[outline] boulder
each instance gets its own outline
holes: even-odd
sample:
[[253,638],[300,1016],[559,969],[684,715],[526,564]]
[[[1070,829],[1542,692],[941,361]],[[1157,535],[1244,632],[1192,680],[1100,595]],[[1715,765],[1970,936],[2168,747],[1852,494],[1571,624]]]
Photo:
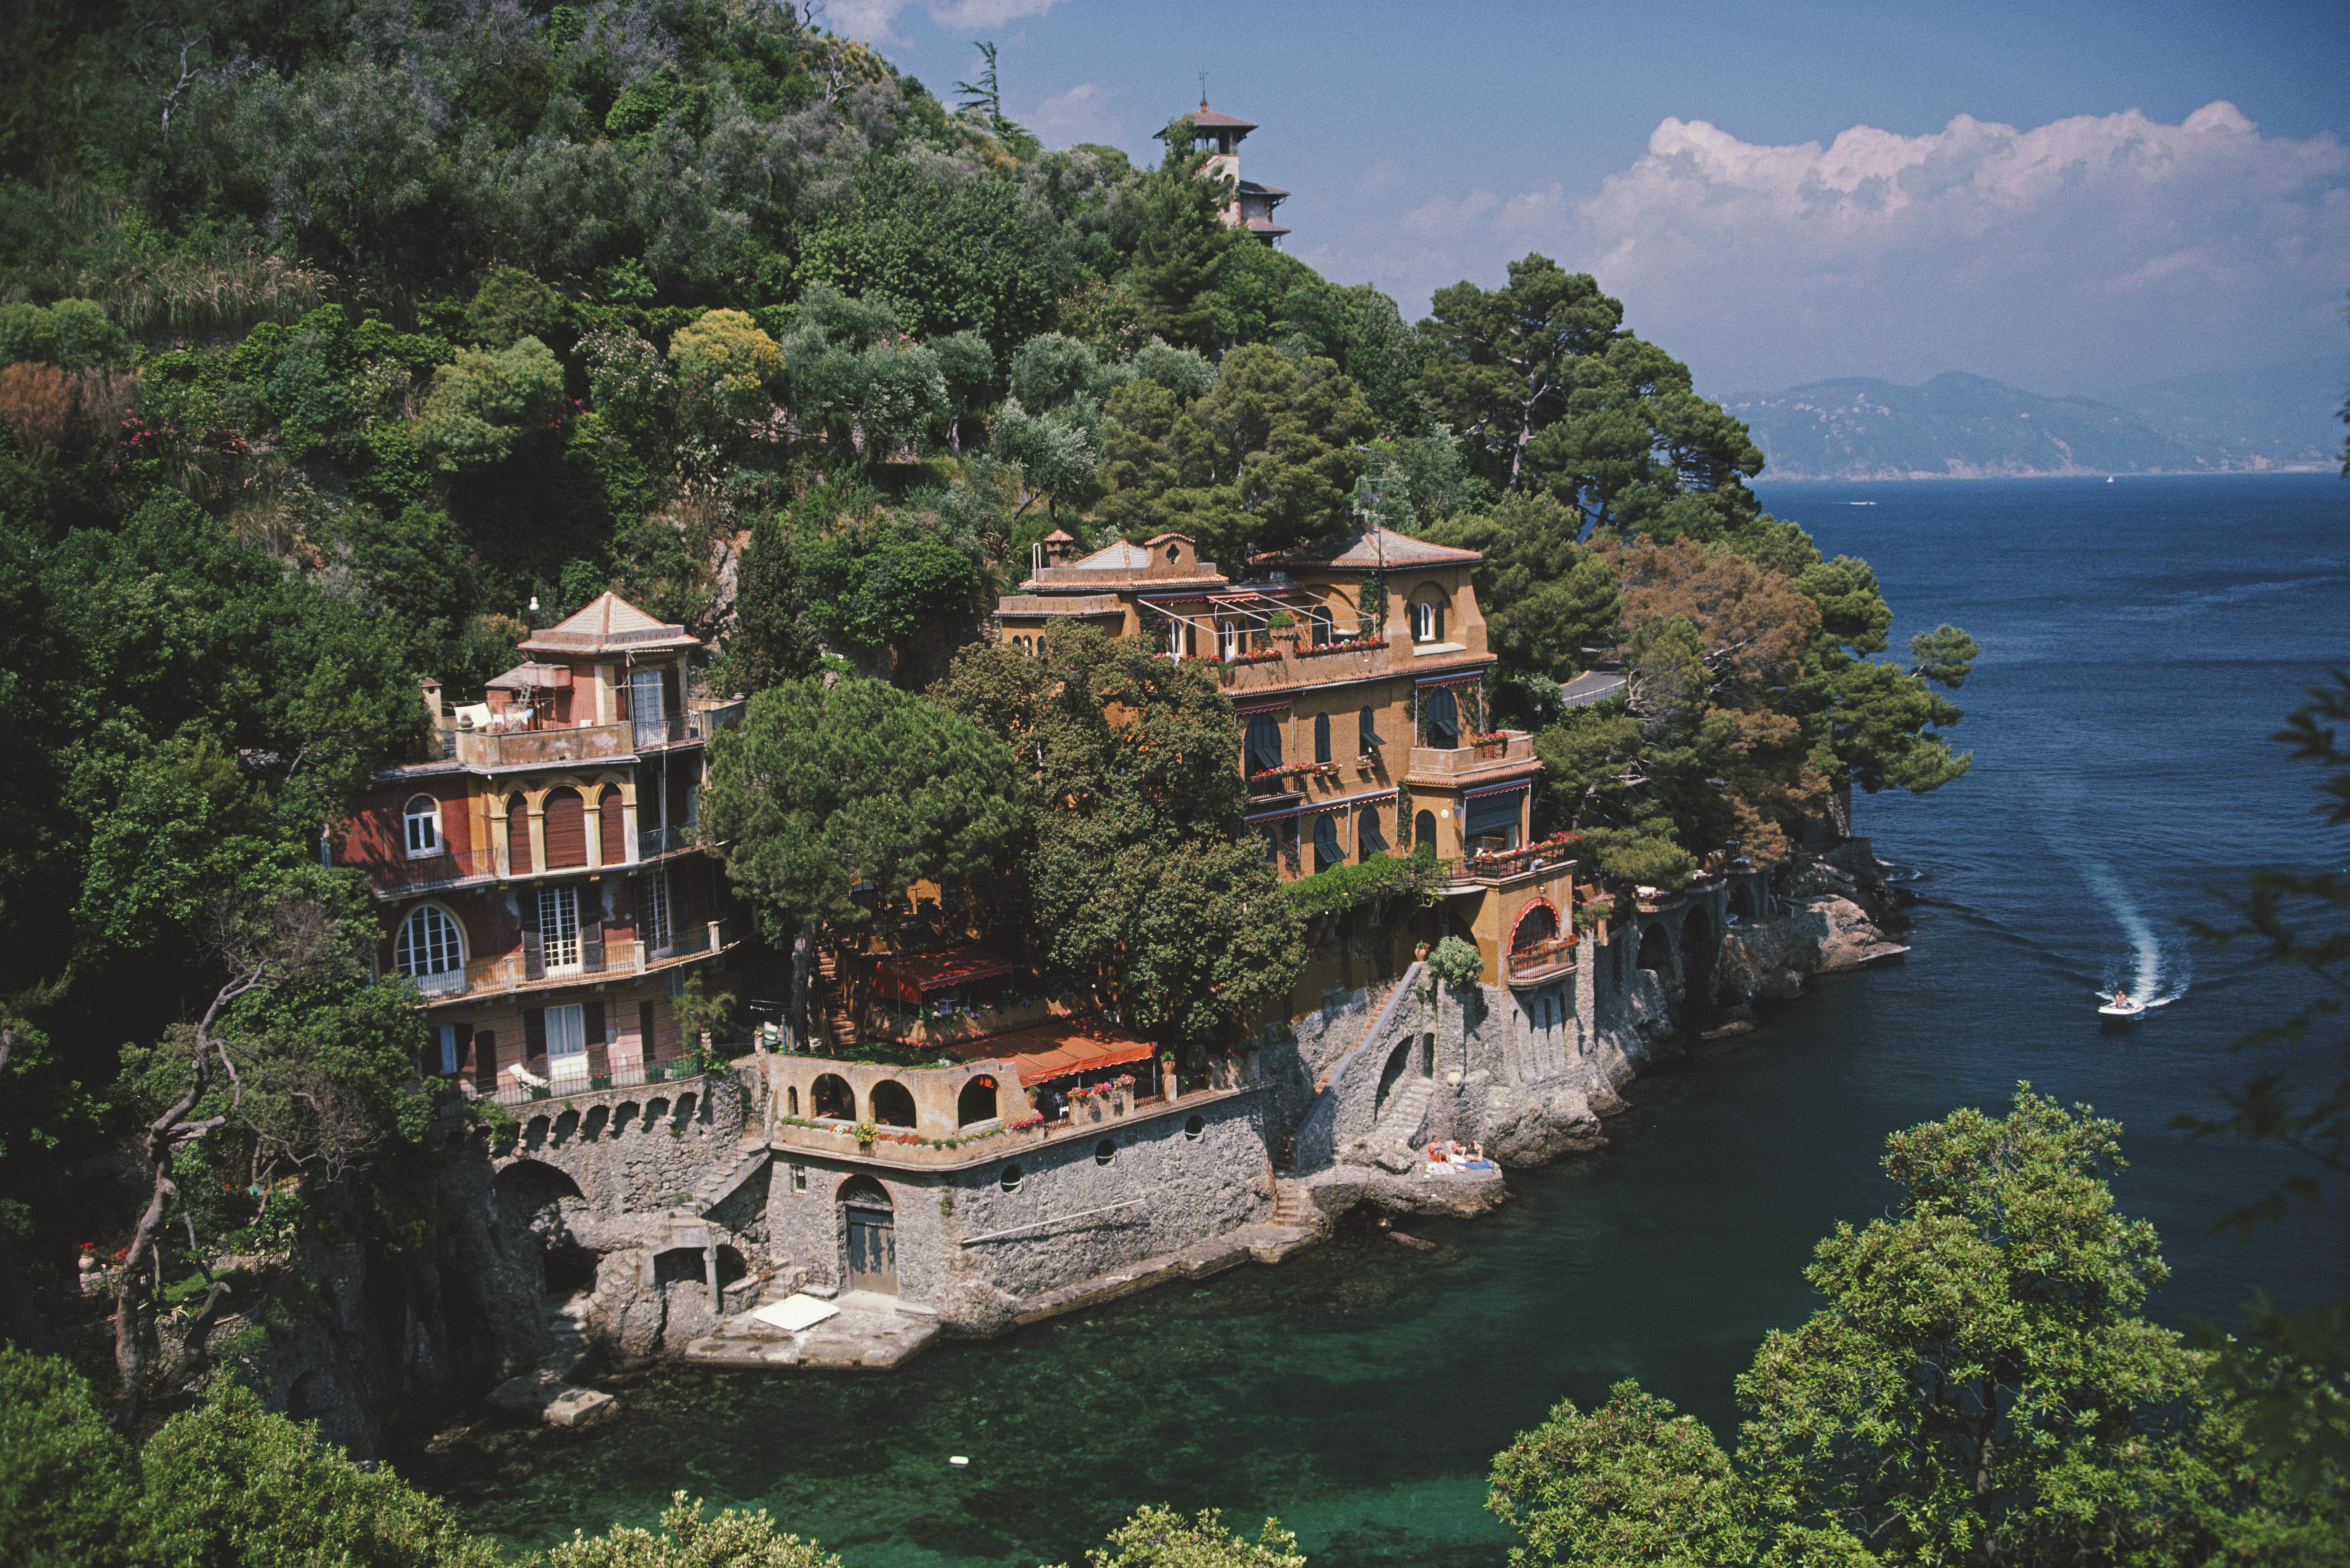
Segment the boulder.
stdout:
[[601,1423],[618,1414],[618,1403],[613,1396],[596,1390],[574,1387],[567,1390],[549,1403],[542,1413],[542,1419],[549,1426],[567,1428],[583,1428]]

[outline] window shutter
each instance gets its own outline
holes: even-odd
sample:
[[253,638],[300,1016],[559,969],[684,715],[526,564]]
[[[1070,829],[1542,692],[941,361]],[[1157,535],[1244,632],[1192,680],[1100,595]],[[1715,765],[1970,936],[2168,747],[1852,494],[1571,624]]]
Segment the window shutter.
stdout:
[[[603,902],[600,888],[594,886],[580,888],[579,906],[579,930],[583,968],[590,972],[601,971],[605,964],[605,945],[603,934]],[[590,1030],[590,1038],[595,1037],[595,1032]]]
[[1325,812],[1315,818],[1313,835],[1316,873],[1343,863],[1344,857],[1338,836],[1335,814]]
[[473,1040],[475,1087],[484,1093],[494,1091],[497,1086],[497,1074],[501,1065],[498,1059],[495,1032],[484,1030],[474,1034]]
[[584,802],[575,790],[564,789],[552,792],[545,801],[543,831],[547,868],[586,866],[587,858]]
[[1382,744],[1377,731],[1377,715],[1375,708],[1367,706],[1360,709],[1358,715],[1358,740],[1359,754],[1367,757],[1374,755]]
[[1315,759],[1317,763],[1325,763],[1333,761],[1330,715],[1326,712],[1315,715],[1314,727],[1315,743]]
[[543,978],[546,967],[544,940],[540,925],[539,904],[536,890],[525,888],[517,898],[520,915],[522,951],[525,979],[529,980]]
[[648,1067],[655,1063],[657,1051],[656,1026],[656,1003],[649,1000],[639,1002],[638,1011],[640,1060]]
[[629,863],[626,843],[624,806],[621,793],[617,786],[607,786],[601,796],[599,833],[601,864],[607,867]]
[[1431,748],[1450,750],[1459,746],[1459,721],[1457,702],[1450,688],[1439,687],[1430,691],[1424,701],[1428,742]]
[[1357,825],[1358,859],[1366,859],[1372,854],[1388,852],[1388,845],[1378,826],[1378,815],[1376,807],[1366,807],[1359,814]]
[[528,876],[535,870],[530,843],[528,810],[525,799],[518,795],[510,800],[506,812],[510,876]]
[[546,1068],[546,1033],[545,1009],[530,1008],[523,1011],[525,1032],[525,1062],[531,1071],[544,1075]]
[[606,1010],[604,1002],[598,998],[590,998],[582,1002],[584,1036],[588,1048],[590,1075],[606,1075],[610,1070],[606,1033]]

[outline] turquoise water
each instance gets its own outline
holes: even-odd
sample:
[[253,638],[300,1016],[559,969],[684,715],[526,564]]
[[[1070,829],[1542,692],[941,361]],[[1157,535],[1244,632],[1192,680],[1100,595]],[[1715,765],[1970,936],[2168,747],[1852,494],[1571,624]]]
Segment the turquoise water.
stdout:
[[[2207,1221],[2275,1170],[2234,1147],[2186,1144],[2162,1124],[2245,1070],[2226,1042],[2279,1007],[2271,978],[2187,942],[2177,925],[2256,864],[2350,862],[2350,845],[2313,826],[2307,778],[2261,739],[2327,663],[2350,666],[2350,485],[2324,475],[2242,478],[1764,487],[1766,504],[1805,524],[1827,551],[1866,555],[1910,631],[1947,618],[1974,632],[1987,652],[1961,696],[1974,771],[1934,797],[1864,799],[1861,827],[1918,878],[1915,952],[1901,967],[1827,981],[1746,1035],[1636,1083],[1605,1153],[1511,1179],[1516,1201],[1481,1222],[1409,1224],[1437,1249],[1410,1250],[1365,1226],[1274,1269],[1251,1267],[981,1345],[947,1346],[893,1376],[659,1374],[624,1389],[620,1421],[595,1434],[508,1434],[459,1443],[417,1468],[477,1526],[529,1544],[650,1516],[680,1487],[718,1503],[763,1506],[862,1568],[1070,1563],[1139,1502],[1222,1507],[1241,1521],[1276,1512],[1325,1564],[1500,1564],[1507,1539],[1481,1507],[1490,1456],[1561,1397],[1588,1403],[1628,1376],[1727,1429],[1731,1384],[1762,1333],[1812,1309],[1799,1270],[1835,1219],[1867,1220],[1892,1196],[1874,1167],[1885,1133],[1966,1103],[1997,1105],[2019,1077],[2123,1119],[2129,1130],[2122,1202],[2160,1227],[2175,1275],[2156,1303],[2165,1316],[2224,1316],[2254,1282],[2291,1298],[2350,1292],[2344,1222],[2305,1221],[2250,1244],[2206,1233]],[[2099,1025],[2093,992],[2147,970],[2178,1001],[2136,1025]]]

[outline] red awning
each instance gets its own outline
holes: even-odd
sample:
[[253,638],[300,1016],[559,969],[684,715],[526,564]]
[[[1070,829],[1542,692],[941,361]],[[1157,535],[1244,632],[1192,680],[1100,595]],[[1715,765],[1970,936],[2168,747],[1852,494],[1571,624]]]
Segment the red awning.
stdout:
[[967,944],[959,944],[926,953],[882,955],[877,964],[877,987],[885,994],[908,1002],[918,1002],[924,993],[974,981],[995,978],[1014,972],[1014,966],[998,956]]
[[964,1060],[988,1059],[1014,1061],[1023,1087],[1149,1058],[1156,1051],[1151,1044],[1107,1032],[1098,1018],[1080,1021],[1062,1021],[1001,1034],[957,1047],[954,1054]]

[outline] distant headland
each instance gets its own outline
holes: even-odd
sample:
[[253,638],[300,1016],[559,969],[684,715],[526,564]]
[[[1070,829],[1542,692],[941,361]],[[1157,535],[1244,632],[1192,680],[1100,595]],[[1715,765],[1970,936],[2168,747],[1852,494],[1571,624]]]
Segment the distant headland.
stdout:
[[2046,397],[1972,374],[1948,371],[1915,387],[1871,378],[1836,378],[1774,392],[1738,394],[1722,400],[1728,411],[1746,423],[1769,459],[1766,479],[1865,480],[2325,470],[2339,464],[2344,385],[2350,380],[2350,355],[2334,354],[2251,371],[2207,372],[2085,396]]

